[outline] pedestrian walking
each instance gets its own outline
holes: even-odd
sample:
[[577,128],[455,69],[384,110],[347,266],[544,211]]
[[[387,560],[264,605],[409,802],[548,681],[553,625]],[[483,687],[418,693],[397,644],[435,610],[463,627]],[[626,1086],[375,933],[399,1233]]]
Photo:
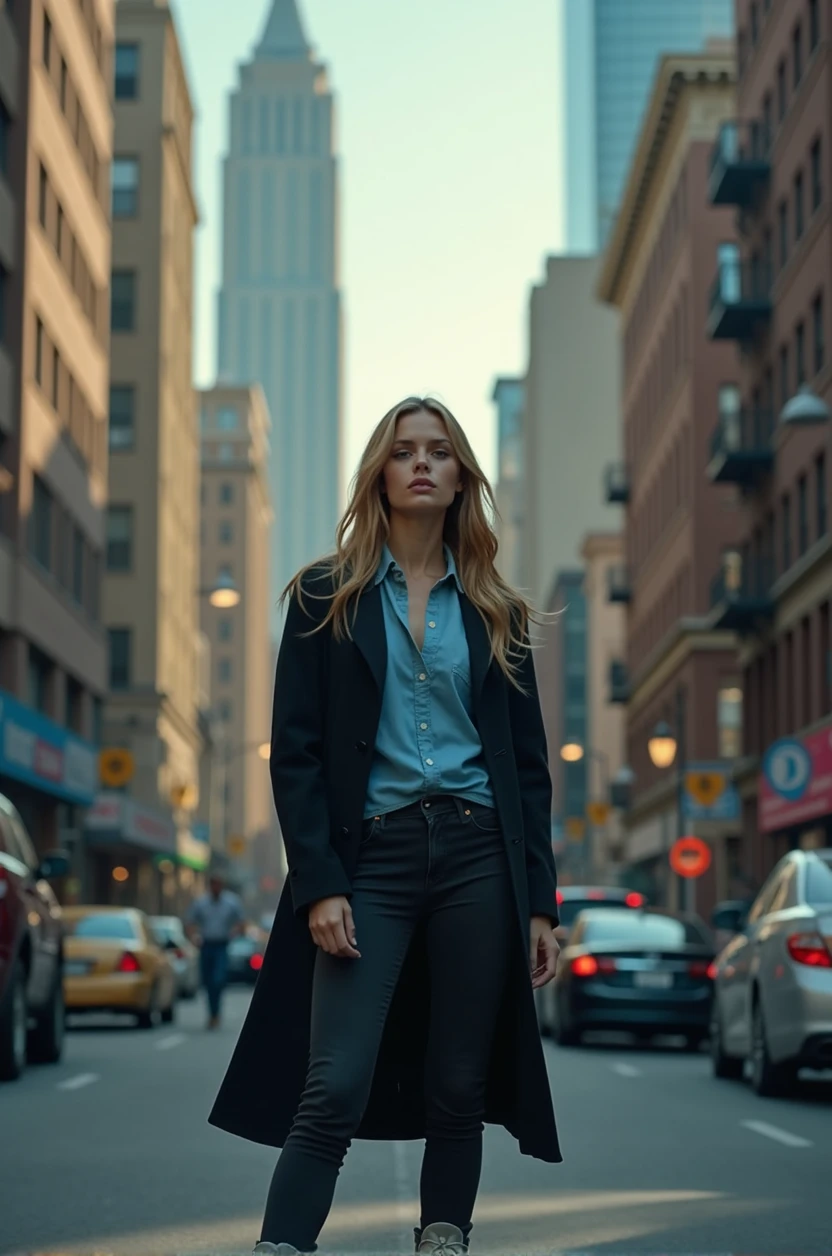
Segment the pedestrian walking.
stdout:
[[220,1026],[222,996],[227,980],[227,951],[231,938],[243,932],[245,917],[240,897],[226,888],[223,878],[219,872],[211,872],[208,891],[193,901],[187,915],[186,924],[188,935],[200,948],[200,960],[201,980],[206,992],[209,1013],[207,1028],[212,1031]]
[[365,448],[332,556],[301,571],[283,594],[290,601],[276,670],[270,770],[289,871],[254,996],[209,1121],[251,1140],[282,1148],[268,1194],[256,1256],[315,1252],[351,1139],[425,1139],[415,1251],[458,1256],[467,1252],[480,1176],[484,1121],[507,1127],[524,1153],[552,1163],[562,1160],[532,993],[554,977],[557,960],[556,874],[551,844],[551,783],[529,638],[529,607],[494,568],[497,541],[489,521],[493,495],[461,427],[445,406],[432,399],[408,398],[384,416]]

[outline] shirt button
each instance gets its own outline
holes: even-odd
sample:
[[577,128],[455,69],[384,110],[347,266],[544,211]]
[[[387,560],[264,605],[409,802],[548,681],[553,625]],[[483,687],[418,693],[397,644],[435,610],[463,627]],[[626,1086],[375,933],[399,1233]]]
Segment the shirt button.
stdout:
[[428,728],[428,724],[424,722],[423,721],[420,725],[421,730],[425,730]]
[[426,679],[426,674],[424,673],[420,673],[418,677],[419,681],[425,681]]
[[428,766],[433,766],[433,761],[430,757],[425,761]]
[[431,620],[428,625],[431,629],[435,628],[437,626],[436,625],[435,621]]

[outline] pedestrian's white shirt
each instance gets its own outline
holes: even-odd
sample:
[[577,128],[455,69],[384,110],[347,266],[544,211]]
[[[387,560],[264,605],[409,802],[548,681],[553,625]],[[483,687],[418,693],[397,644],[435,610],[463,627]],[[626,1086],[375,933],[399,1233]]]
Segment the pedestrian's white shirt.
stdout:
[[188,913],[188,922],[197,926],[204,941],[228,941],[233,927],[245,919],[241,901],[237,895],[228,890],[223,890],[216,899],[209,891],[194,900]]

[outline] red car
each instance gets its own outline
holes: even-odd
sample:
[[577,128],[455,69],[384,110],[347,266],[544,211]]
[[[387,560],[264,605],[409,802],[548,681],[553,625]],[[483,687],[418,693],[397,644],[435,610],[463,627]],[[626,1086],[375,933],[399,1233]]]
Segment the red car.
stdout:
[[62,1053],[64,1036],[63,963],[63,932],[60,905],[46,879],[67,875],[70,859],[62,852],[55,852],[39,860],[29,836],[15,807],[0,793],[0,1081],[18,1078],[28,1062],[58,1062]]

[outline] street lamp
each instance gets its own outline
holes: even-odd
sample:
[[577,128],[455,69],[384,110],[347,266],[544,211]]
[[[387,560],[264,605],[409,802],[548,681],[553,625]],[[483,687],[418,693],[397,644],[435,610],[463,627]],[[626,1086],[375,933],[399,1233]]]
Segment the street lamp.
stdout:
[[[655,767],[664,770],[676,764],[675,798],[676,839],[684,837],[684,794],[686,763],[686,691],[680,684],[676,691],[675,731],[665,720],[658,721],[648,742],[648,752]],[[683,895],[676,893],[681,907],[683,901],[686,910],[693,910],[694,885],[692,879],[687,879]],[[677,876],[677,882],[686,880]]]
[[[604,804],[609,804],[609,757],[606,752],[587,747],[575,738],[570,738],[560,747],[560,755],[564,762],[575,764],[580,762],[585,758],[597,761],[600,767],[601,779],[601,799]],[[595,843],[593,834],[590,863],[594,865]],[[600,826],[593,822],[593,829]]]
[[677,740],[672,730],[666,721],[660,721],[656,726],[652,735],[648,741],[648,752],[655,767],[662,769],[670,767],[675,759],[677,750]]
[[779,417],[779,422],[786,427],[811,426],[827,422],[830,417],[830,410],[826,403],[812,391],[808,384],[803,384],[793,396],[784,404]]
[[217,609],[230,609],[236,607],[241,600],[240,593],[231,577],[226,573],[221,573],[214,585],[198,591],[201,596],[206,596],[213,607]]

